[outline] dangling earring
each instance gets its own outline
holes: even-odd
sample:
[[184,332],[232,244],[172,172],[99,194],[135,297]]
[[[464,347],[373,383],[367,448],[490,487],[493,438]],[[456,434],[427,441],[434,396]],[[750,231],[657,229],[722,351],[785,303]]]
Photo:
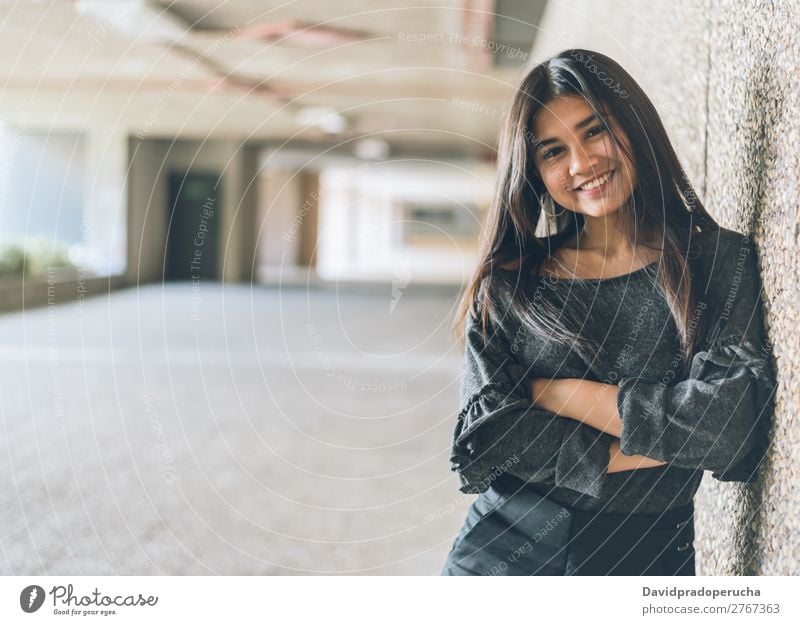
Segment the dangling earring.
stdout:
[[[555,204],[552,197],[549,193],[545,192],[545,196],[544,200],[539,199],[543,209],[550,217],[557,218],[563,215],[568,210],[564,207],[561,212],[557,214],[555,212]],[[550,206],[550,211],[545,207],[548,203]]]

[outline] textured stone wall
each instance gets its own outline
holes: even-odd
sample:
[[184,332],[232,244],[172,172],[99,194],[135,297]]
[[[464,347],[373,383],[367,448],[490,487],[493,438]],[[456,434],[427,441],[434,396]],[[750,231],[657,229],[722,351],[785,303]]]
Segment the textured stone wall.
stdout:
[[615,58],[637,79],[656,104],[684,166],[705,206],[722,226],[753,235],[759,251],[769,335],[774,344],[775,368],[779,382],[770,454],[757,484],[720,483],[707,475],[696,498],[698,574],[796,575],[800,573],[800,382],[800,287],[800,2],[729,2],[677,0],[654,3],[641,0],[597,3],[590,0],[569,0],[549,4],[532,56],[534,62],[571,45],[593,49]]

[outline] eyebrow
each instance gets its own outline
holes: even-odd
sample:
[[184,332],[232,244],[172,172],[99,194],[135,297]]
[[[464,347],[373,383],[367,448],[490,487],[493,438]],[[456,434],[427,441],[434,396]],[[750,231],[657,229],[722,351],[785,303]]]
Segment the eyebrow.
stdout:
[[[583,120],[577,123],[574,128],[575,130],[579,130],[590,124],[594,120],[602,121],[597,114],[592,114]],[[534,148],[537,152],[541,148],[545,146],[558,141],[558,139],[550,137],[552,138],[544,139],[534,144]]]

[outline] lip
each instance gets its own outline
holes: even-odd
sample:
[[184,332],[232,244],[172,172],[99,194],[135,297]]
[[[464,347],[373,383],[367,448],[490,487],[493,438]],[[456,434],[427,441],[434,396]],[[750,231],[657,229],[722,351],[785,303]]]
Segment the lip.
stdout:
[[[616,173],[616,170],[608,170],[590,180],[586,181],[574,189],[577,192],[592,197],[601,195],[608,187],[613,178]],[[598,187],[588,190],[579,189],[579,187],[598,179],[604,176],[605,174],[609,174],[609,180]]]

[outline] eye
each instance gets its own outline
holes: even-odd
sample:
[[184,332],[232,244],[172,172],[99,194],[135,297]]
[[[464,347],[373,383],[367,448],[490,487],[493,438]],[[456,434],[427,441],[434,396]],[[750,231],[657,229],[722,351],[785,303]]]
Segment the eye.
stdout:
[[595,135],[606,131],[606,128],[602,125],[597,125],[590,129],[587,133],[587,137],[595,136]]
[[551,148],[551,149],[544,152],[542,156],[543,160],[548,160],[554,156],[560,148]]

